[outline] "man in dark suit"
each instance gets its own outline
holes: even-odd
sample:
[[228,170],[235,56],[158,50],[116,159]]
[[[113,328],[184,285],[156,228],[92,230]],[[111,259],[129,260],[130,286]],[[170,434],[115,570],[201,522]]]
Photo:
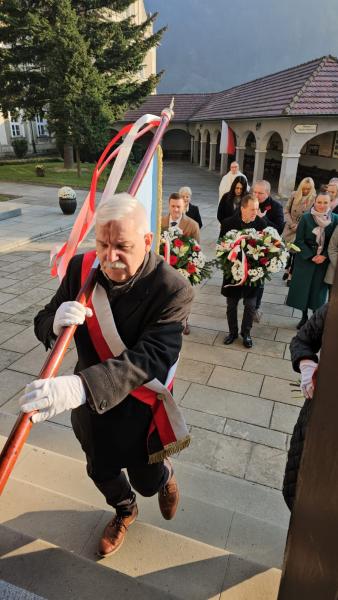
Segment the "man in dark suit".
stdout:
[[[259,210],[258,215],[265,218],[267,222],[267,226],[270,226],[276,229],[279,234],[281,235],[283,231],[285,223],[283,209],[282,205],[271,197],[271,187],[269,182],[265,180],[260,180],[255,182],[253,189],[254,196],[259,202]],[[262,316],[262,312],[260,309],[265,286],[260,286],[257,296],[256,308],[254,318],[254,322],[260,322]]]
[[[251,336],[251,331],[256,304],[257,292],[259,288],[251,286],[223,287],[230,283],[224,276],[221,292],[227,299],[227,316],[229,333],[224,340],[225,345],[232,344],[238,337],[238,322],[237,309],[239,300],[243,297],[244,310],[240,332],[243,339],[243,345],[247,348],[251,348],[253,344]],[[224,236],[229,230],[241,230],[251,228],[261,231],[268,225],[265,218],[258,216],[259,203],[250,193],[241,200],[240,209],[235,212],[232,216],[222,221],[220,236]]]
[[[177,272],[151,250],[153,236],[148,227],[146,212],[136,199],[125,193],[110,197],[98,207],[96,221],[96,250],[75,256],[70,262],[65,277],[53,298],[35,317],[35,333],[46,348],[50,348],[64,326],[78,325],[75,336],[78,359],[74,375],[37,380],[28,385],[20,402],[23,412],[38,411],[31,417],[34,422],[43,421],[70,408],[73,429],[86,455],[88,475],[116,513],[105,528],[99,544],[99,555],[104,556],[116,552],[122,544],[127,529],[137,518],[136,496],[132,488],[147,497],[157,493],[161,512],[165,519],[171,519],[175,514],[179,498],[178,487],[168,455],[189,445],[189,437],[183,418],[170,393],[173,378],[182,342],[182,333],[191,305],[193,294],[190,284]],[[88,308],[83,307],[75,299],[89,271],[98,266],[96,285]],[[127,468],[130,484],[124,473],[123,468]]]
[[203,225],[198,206],[191,203],[192,191],[190,187],[186,186],[179,189],[179,194],[183,199],[185,207],[184,209],[185,215],[189,217],[198,223],[200,230]]

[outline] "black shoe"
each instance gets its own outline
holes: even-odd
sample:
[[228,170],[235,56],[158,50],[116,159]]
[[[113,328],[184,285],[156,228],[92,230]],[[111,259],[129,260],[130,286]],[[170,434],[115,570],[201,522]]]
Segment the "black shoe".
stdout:
[[283,281],[287,280],[289,276],[289,272],[287,271],[283,273],[282,279]]
[[308,316],[303,314],[302,318],[301,319],[297,325],[297,329],[299,329],[307,322],[308,318]]
[[243,339],[243,345],[247,348],[252,348],[253,344],[252,338],[251,338],[250,334],[244,334],[246,335],[241,334]]
[[229,345],[233,343],[238,337],[238,334],[235,334],[229,333],[229,335],[225,337],[223,342],[225,345]]
[[286,286],[289,287],[290,287],[291,283],[291,279],[288,279],[286,282]]

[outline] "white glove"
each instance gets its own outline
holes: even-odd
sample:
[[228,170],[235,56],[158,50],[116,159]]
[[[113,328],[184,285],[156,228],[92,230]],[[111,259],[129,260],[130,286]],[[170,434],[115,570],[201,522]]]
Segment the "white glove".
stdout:
[[303,394],[306,399],[312,399],[314,391],[313,378],[314,373],[318,367],[317,363],[309,359],[301,360],[299,365],[301,373],[301,389]]
[[83,306],[83,305],[76,301],[68,301],[63,303],[62,303],[56,311],[53,323],[53,332],[57,337],[60,333],[62,327],[66,326],[75,325],[79,325],[84,323],[86,316],[91,317],[93,313],[91,309]]
[[70,376],[62,376],[54,378],[40,379],[32,382],[26,386],[24,395],[19,398],[19,404],[22,412],[28,413],[35,410],[40,411],[32,416],[32,422],[35,423],[44,421],[64,411],[78,407],[86,402],[86,395],[84,386],[80,377],[75,374]]

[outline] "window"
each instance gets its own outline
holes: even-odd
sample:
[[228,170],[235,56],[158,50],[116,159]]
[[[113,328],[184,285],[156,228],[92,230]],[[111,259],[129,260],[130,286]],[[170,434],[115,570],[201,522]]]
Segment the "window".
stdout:
[[38,137],[44,137],[48,136],[48,132],[47,123],[46,119],[42,118],[41,116],[37,115],[35,118],[37,134]]
[[24,137],[24,134],[23,129],[20,123],[17,121],[11,119],[10,121],[11,129],[11,137],[15,138],[18,137]]

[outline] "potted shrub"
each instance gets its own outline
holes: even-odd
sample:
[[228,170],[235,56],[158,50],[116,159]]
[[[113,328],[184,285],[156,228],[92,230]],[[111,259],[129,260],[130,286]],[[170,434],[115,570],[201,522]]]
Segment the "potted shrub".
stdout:
[[76,197],[76,193],[71,187],[65,186],[58,191],[59,204],[61,209],[64,214],[73,214],[75,211],[77,206]]
[[45,168],[43,164],[38,164],[35,166],[35,170],[36,176],[41,177],[45,176]]

